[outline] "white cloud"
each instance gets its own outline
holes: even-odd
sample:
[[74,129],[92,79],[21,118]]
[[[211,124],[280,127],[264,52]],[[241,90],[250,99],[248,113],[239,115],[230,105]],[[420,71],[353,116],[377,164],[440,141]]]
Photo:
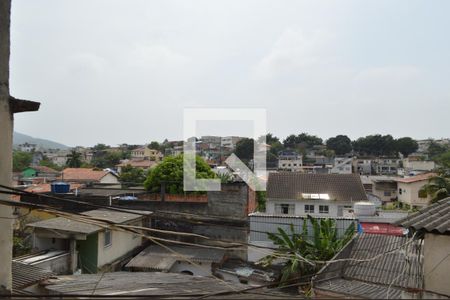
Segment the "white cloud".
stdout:
[[310,34],[305,34],[303,31],[290,28],[286,28],[275,43],[267,55],[262,58],[255,68],[255,73],[258,78],[269,78],[297,71],[319,64],[325,64],[328,60],[328,51],[333,37],[327,32],[321,31],[316,31]]
[[424,81],[421,71],[418,67],[411,65],[399,65],[395,66],[388,66],[367,68],[357,73],[352,82],[351,88],[354,98],[361,102],[386,103],[393,104],[393,100],[396,104],[405,103],[415,100],[419,100],[424,93],[424,89],[423,85]]
[[184,65],[190,62],[192,60],[190,58],[176,51],[165,45],[157,44],[152,45],[146,44],[138,44],[131,50],[130,57],[130,64],[134,66],[138,66],[146,68],[157,68],[176,67]]
[[99,56],[93,53],[78,53],[70,56],[65,66],[67,72],[72,76],[79,78],[93,77],[97,76],[104,71],[107,65],[105,58]]

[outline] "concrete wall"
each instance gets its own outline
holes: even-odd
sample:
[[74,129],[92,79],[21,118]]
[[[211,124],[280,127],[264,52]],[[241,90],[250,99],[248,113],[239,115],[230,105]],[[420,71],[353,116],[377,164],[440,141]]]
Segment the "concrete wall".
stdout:
[[[394,200],[397,196],[397,190],[398,190],[396,185],[393,185],[381,183],[374,183],[373,185],[372,194],[378,197],[381,201],[386,202],[390,202]],[[390,195],[385,195],[385,192],[390,192]]]
[[102,178],[101,177],[100,183],[107,183],[114,184],[118,184],[120,183],[117,177],[113,175],[110,173],[109,173],[106,175]]
[[[343,203],[341,202],[337,203],[334,201],[321,200],[317,200],[305,201],[306,200],[272,199],[268,198],[266,204],[266,210],[267,214],[276,214],[275,204],[287,204],[294,205],[294,215],[299,216],[305,216],[308,214],[312,216],[319,217],[338,217],[342,216],[342,211],[340,207],[348,206],[352,206],[352,203]],[[329,213],[319,213],[319,205],[327,205],[329,208]],[[314,213],[309,213],[305,212],[305,205],[314,205]]]
[[237,219],[245,220],[247,219],[248,211],[247,209],[248,205],[248,199],[249,193],[247,184],[242,183],[236,183],[232,184],[222,184],[222,190],[217,192],[208,192],[208,215],[215,215],[220,216],[223,218],[230,217],[234,219],[239,218]]
[[[111,234],[112,234],[111,245],[106,247],[104,246],[105,236],[104,232],[98,232],[98,267],[100,268],[107,264],[111,263],[138,247],[142,245],[142,238],[129,232],[125,232],[113,230],[112,229]],[[142,226],[142,221],[132,223],[137,226]]]
[[[10,18],[11,0],[2,0],[0,3],[0,184],[11,186],[12,182],[12,143],[13,119],[9,105],[9,68],[10,46]],[[0,295],[11,291],[12,282],[11,273],[12,249],[12,212],[11,208],[4,206],[0,206],[0,256],[3,262],[0,271]],[[0,199],[7,200],[11,198],[7,195],[0,194]]]
[[434,161],[410,161],[407,159],[406,158],[403,162],[403,167],[408,170],[413,171],[411,170],[426,171],[431,171],[435,169],[436,167],[436,165]]
[[70,253],[65,253],[65,254],[45,260],[43,260],[38,263],[34,264],[34,266],[47,270],[49,270],[59,275],[60,274],[66,275],[67,274],[71,274],[72,272],[70,264]]
[[33,236],[33,248],[37,249],[38,250],[47,250],[51,249],[60,250],[69,250],[69,243],[67,239],[48,238],[44,237],[40,237],[35,234]]
[[[431,199],[431,195],[426,198],[419,198],[419,192],[422,187],[428,183],[428,180],[416,181],[418,182],[406,183],[398,182],[398,200],[403,203],[410,205],[419,206],[424,206],[428,205]],[[400,194],[400,190],[402,191]]]
[[450,296],[450,281],[448,276],[450,268],[450,236],[437,234],[427,233],[424,239],[424,273],[425,275],[424,282],[426,290],[445,295]]

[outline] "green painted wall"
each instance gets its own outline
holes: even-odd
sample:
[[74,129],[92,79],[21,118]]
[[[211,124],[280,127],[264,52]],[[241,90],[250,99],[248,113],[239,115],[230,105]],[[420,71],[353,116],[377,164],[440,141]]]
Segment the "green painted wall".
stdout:
[[22,176],[26,178],[32,177],[36,177],[37,173],[37,171],[35,169],[31,168],[26,168],[26,169],[22,171]]
[[97,273],[98,257],[98,233],[95,233],[88,236],[86,240],[78,241],[77,240],[78,260],[78,266],[82,269],[82,273]]

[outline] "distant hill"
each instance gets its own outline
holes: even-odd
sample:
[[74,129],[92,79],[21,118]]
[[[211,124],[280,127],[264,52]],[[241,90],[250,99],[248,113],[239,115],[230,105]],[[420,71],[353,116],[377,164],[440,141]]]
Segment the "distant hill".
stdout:
[[44,139],[36,138],[23,134],[14,131],[13,136],[13,145],[17,145],[25,143],[36,144],[41,147],[43,148],[52,149],[68,149],[69,147],[63,144],[58,143],[53,141]]

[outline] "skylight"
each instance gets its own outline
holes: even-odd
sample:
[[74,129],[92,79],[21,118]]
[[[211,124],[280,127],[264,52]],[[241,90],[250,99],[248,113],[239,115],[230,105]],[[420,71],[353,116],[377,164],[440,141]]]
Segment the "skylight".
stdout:
[[320,200],[318,199],[325,200],[330,200],[329,194],[325,194],[307,193],[302,193],[302,198],[305,199],[315,199]]

